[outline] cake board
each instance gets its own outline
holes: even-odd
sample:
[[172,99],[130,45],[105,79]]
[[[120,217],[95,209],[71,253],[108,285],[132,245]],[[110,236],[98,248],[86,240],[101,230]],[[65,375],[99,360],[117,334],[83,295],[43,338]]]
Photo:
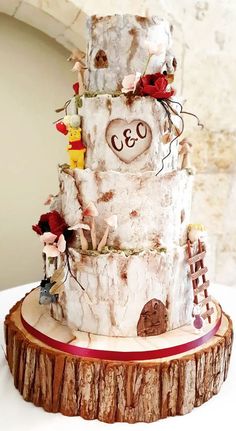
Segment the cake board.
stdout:
[[[80,416],[86,419],[98,419],[106,423],[121,422],[151,422],[170,416],[187,414],[195,407],[199,406],[218,393],[223,382],[227,376],[233,338],[232,323],[229,317],[223,312],[207,333],[193,335],[192,342],[208,335],[209,339],[199,346],[178,354],[165,356],[154,359],[144,359],[128,360],[132,345],[139,340],[138,347],[134,347],[136,357],[147,357],[141,353],[149,352],[148,356],[158,355],[157,344],[152,341],[161,337],[138,337],[133,341],[129,336],[124,349],[125,339],[114,343],[115,337],[101,337],[106,350],[99,349],[99,338],[90,334],[83,334],[81,346],[72,339],[67,341],[66,326],[62,331],[62,344],[60,350],[41,340],[39,335],[45,333],[45,325],[42,321],[45,317],[50,330],[49,318],[53,320],[56,328],[63,328],[61,324],[50,317],[47,311],[41,319],[41,326],[32,324],[26,309],[37,310],[37,289],[35,289],[12,308],[5,321],[6,353],[9,366],[14,379],[15,386],[26,400],[44,408],[48,412],[59,412],[68,416]],[[75,348],[74,352],[86,352],[84,356],[63,351],[63,344],[69,344]],[[55,338],[58,344],[60,330],[56,329]],[[113,359],[109,359],[109,352],[113,352]],[[186,344],[184,338],[179,345]],[[210,331],[217,331],[211,336]],[[87,338],[90,342],[88,347]]]

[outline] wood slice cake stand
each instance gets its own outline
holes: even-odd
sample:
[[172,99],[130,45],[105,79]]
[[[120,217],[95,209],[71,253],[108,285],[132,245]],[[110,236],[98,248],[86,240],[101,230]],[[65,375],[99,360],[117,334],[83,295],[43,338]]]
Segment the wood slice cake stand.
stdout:
[[232,345],[232,323],[229,317],[222,312],[220,306],[214,301],[215,313],[211,324],[206,324],[201,332],[196,332],[190,324],[158,336],[125,338],[98,336],[77,331],[72,333],[70,329],[53,319],[48,312],[48,307],[38,305],[38,288],[34,290],[12,308],[5,320],[5,331],[7,360],[14,379],[15,386],[20,392],[24,399],[44,408],[47,412],[59,412],[68,416],[80,416],[86,419],[97,419],[110,423],[119,421],[133,423],[141,421],[152,422],[168,416],[183,415],[205,402],[218,392],[227,375]]

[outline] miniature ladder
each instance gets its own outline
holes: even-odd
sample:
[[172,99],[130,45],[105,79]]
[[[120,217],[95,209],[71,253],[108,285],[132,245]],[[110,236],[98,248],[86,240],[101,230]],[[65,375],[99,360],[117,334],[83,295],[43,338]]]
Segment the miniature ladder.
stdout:
[[[208,293],[209,282],[206,278],[206,272],[209,270],[204,266],[204,262],[203,260],[206,254],[202,242],[198,239],[198,250],[196,254],[192,255],[191,243],[188,239],[188,263],[190,266],[190,276],[192,281],[194,296],[194,304],[197,304],[201,306],[206,306],[206,311],[200,315],[204,319],[208,318],[208,322],[211,323],[211,316],[214,312],[214,308],[210,306],[211,297]],[[203,292],[204,294],[204,300],[201,296],[199,299],[199,295]],[[203,277],[201,282],[200,277]]]

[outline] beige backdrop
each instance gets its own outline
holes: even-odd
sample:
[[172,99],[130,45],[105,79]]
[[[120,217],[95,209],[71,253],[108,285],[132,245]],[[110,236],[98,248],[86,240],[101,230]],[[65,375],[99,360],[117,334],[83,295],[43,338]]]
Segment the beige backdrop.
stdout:
[[[211,269],[217,281],[235,284],[236,268],[236,182],[235,165],[236,161],[235,106],[236,82],[235,78],[236,4],[234,0],[203,1],[193,0],[115,0],[111,1],[79,0],[11,0],[0,0],[0,9],[41,29],[69,48],[72,44],[85,46],[85,24],[86,14],[133,13],[153,13],[166,18],[174,24],[174,48],[178,58],[177,85],[186,100],[186,109],[198,114],[205,126],[204,131],[200,131],[192,120],[186,120],[186,134],[191,138],[194,145],[194,162],[197,169],[193,207],[192,221],[205,223],[210,233],[211,251]],[[0,108],[2,121],[1,134],[2,149],[1,186],[3,186],[1,220],[1,261],[3,265],[0,288],[37,279],[41,276],[41,269],[39,255],[41,249],[35,237],[31,233],[29,226],[44,209],[40,204],[49,192],[55,192],[57,188],[56,163],[66,157],[63,151],[63,138],[55,133],[51,123],[54,118],[53,109],[70,94],[70,85],[73,79],[65,59],[67,53],[54,42],[33,29],[3,17],[0,22],[1,70],[0,84],[2,103]],[[12,122],[13,110],[18,111]],[[25,118],[26,113],[29,118],[26,126]]]
[[32,223],[37,222],[39,215],[49,208],[42,205],[49,192],[56,193],[58,189],[57,174],[57,163],[62,160],[66,160],[64,149],[66,142],[55,130],[52,123],[57,117],[53,110],[62,104],[71,93],[71,87],[74,77],[66,60],[68,52],[54,41],[40,32],[14,19],[0,14],[0,46],[1,58],[0,81],[0,93],[1,97],[0,110],[1,165],[0,174],[1,193],[0,232],[0,260],[1,264],[0,281],[0,289],[40,279],[42,275],[42,264],[40,256],[42,248],[36,235],[31,230]]

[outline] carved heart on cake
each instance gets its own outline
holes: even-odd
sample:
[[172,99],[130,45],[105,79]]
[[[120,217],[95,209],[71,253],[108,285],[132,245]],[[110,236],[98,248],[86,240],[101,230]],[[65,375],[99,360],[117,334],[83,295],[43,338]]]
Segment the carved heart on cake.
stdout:
[[119,158],[119,159],[128,164],[146,151],[150,147],[152,139],[152,132],[150,126],[144,121],[139,119],[128,122],[125,120],[119,118],[117,119],[113,119],[108,125],[106,131],[106,140],[109,146],[112,150]]

